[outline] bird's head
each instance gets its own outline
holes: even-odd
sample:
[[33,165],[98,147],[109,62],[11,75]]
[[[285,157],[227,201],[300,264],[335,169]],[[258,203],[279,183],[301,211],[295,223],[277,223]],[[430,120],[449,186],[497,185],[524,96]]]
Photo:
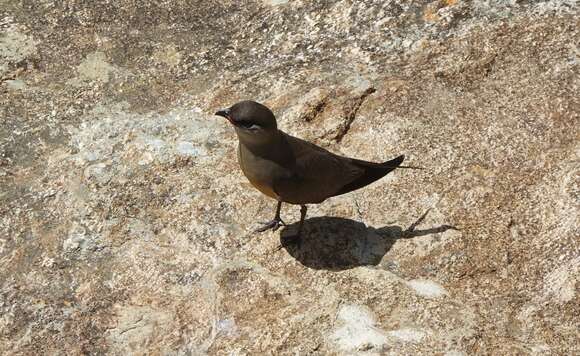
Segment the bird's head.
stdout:
[[274,115],[270,109],[259,103],[247,100],[239,102],[228,108],[216,112],[215,115],[225,117],[234,127],[241,142],[250,144],[263,142],[267,141],[278,134],[277,123]]

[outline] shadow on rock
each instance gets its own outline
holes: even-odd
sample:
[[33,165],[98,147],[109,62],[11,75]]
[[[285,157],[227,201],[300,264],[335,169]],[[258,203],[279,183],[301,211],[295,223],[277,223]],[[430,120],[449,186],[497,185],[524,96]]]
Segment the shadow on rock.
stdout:
[[390,249],[396,240],[444,232],[450,229],[459,230],[455,227],[447,225],[421,230],[415,229],[428,214],[429,210],[408,228],[404,230],[398,226],[387,226],[379,228],[369,227],[362,223],[349,219],[325,216],[306,219],[300,244],[293,243],[291,235],[297,230],[298,223],[290,224],[282,230],[280,239],[282,248],[286,249],[288,253],[307,267],[315,269],[337,270],[345,270],[359,266],[379,264],[383,257]]

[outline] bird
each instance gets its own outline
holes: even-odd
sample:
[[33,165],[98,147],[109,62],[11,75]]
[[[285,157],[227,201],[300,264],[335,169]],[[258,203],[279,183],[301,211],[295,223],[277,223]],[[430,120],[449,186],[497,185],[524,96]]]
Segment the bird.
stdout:
[[401,155],[388,161],[379,163],[341,156],[333,153],[312,143],[290,135],[278,129],[276,117],[268,107],[255,101],[245,100],[218,111],[214,114],[225,118],[233,125],[239,141],[237,156],[242,172],[252,185],[263,194],[278,201],[274,217],[271,221],[265,222],[255,232],[274,231],[287,224],[281,219],[281,208],[283,203],[300,205],[300,219],[297,233],[293,236],[298,243],[301,237],[308,204],[318,204],[331,197],[345,194],[366,186],[380,179],[397,168],[422,169],[414,166],[402,166],[405,156]]

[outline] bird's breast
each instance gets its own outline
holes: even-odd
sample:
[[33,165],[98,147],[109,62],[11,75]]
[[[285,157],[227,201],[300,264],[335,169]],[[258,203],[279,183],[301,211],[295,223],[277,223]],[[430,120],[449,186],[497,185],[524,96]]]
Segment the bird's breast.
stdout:
[[238,152],[238,160],[243,173],[252,185],[262,193],[274,199],[279,200],[279,196],[274,190],[274,182],[282,175],[280,166],[276,162],[254,155],[252,152],[240,145]]
[[262,193],[274,199],[279,200],[280,197],[274,191],[272,186],[255,180],[249,179],[250,183],[257,189]]

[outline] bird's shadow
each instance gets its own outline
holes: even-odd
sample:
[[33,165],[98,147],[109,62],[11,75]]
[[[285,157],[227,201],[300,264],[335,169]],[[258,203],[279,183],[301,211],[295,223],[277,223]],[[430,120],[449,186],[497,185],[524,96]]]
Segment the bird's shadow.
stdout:
[[459,230],[453,226],[446,225],[420,230],[415,228],[425,219],[429,211],[428,209],[418,220],[405,230],[398,226],[386,226],[379,228],[374,228],[350,219],[326,216],[310,218],[305,220],[302,236],[298,245],[291,235],[296,232],[298,222],[284,227],[280,235],[281,247],[305,266],[314,269],[321,269],[339,271],[367,265],[378,265],[384,256],[398,239],[405,239],[439,233],[452,229]]

